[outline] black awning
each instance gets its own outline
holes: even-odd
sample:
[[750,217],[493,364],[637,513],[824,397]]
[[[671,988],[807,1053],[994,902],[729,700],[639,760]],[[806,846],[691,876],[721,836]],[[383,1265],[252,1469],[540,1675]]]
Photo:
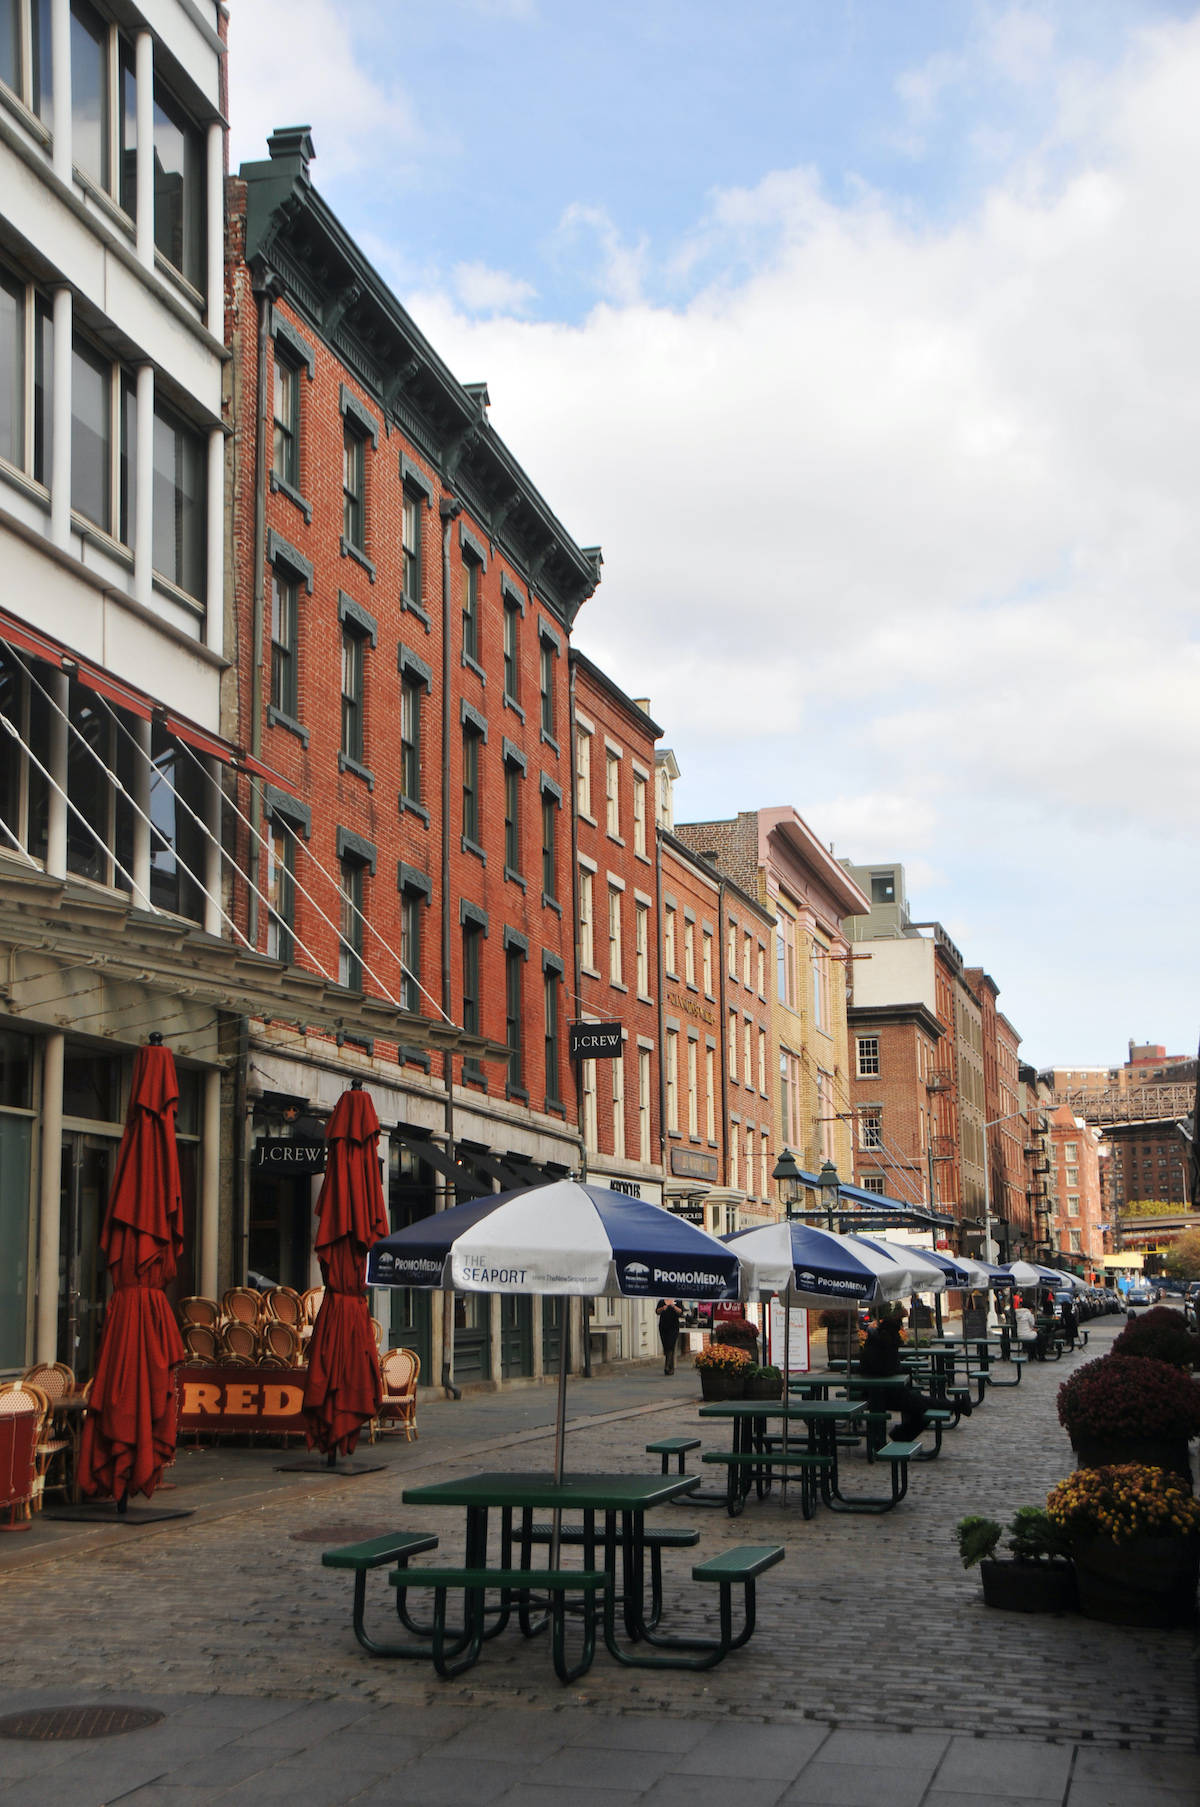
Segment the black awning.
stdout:
[[435,1143],[427,1136],[400,1126],[393,1132],[415,1157],[428,1163],[450,1181],[456,1192],[465,1199],[486,1196],[491,1189],[479,1180],[464,1167],[455,1162]]
[[477,1167],[485,1174],[496,1180],[504,1191],[520,1188],[530,1183],[508,1157],[497,1157],[489,1151],[481,1151],[472,1146],[459,1144],[459,1155]]

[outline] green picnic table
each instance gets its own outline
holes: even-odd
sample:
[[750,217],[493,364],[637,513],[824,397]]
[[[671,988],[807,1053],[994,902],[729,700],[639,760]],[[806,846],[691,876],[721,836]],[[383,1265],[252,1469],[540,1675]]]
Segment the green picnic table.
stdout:
[[[582,1544],[585,1576],[603,1571],[603,1634],[608,1651],[625,1666],[708,1669],[749,1638],[754,1626],[754,1576],[783,1557],[779,1548],[729,1553],[693,1568],[693,1579],[715,1582],[721,1589],[721,1637],[680,1639],[658,1633],[645,1613],[644,1517],[647,1512],[689,1493],[697,1484],[696,1476],[569,1473],[559,1481],[548,1475],[496,1471],[405,1488],[401,1499],[410,1505],[466,1508],[465,1562],[439,1590],[460,1586],[464,1602],[464,1626],[451,1656],[466,1655],[449,1674],[475,1660],[483,1637],[497,1634],[515,1607],[522,1631],[529,1637],[542,1628],[536,1595],[546,1576],[531,1567],[535,1512],[582,1514],[582,1529],[571,1541]],[[556,1667],[565,1681],[583,1672],[579,1666],[564,1674],[558,1660],[565,1606],[561,1590],[549,1602],[556,1635]],[[488,1570],[489,1513],[501,1512],[500,1569]],[[729,1594],[735,1583],[745,1587],[745,1629],[733,1634]],[[499,1589],[498,1623],[485,1631],[484,1592]],[[584,1605],[586,1668],[594,1636],[594,1594]],[[616,1626],[618,1595],[629,1645],[619,1642]],[[410,1567],[395,1583],[407,1589],[421,1572]],[[530,1586],[521,1586],[521,1576],[528,1571]]]

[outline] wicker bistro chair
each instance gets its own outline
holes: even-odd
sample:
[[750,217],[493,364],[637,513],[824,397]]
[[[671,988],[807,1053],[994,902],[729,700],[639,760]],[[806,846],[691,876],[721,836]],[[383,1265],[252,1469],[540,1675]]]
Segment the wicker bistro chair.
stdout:
[[238,1364],[254,1364],[260,1355],[260,1336],[257,1326],[235,1319],[226,1323],[221,1329],[218,1360]]
[[31,1367],[22,1374],[22,1383],[35,1389],[45,1397],[49,1410],[40,1432],[37,1447],[38,1466],[42,1481],[41,1492],[56,1491],[66,1492],[69,1486],[69,1459],[77,1441],[61,1421],[55,1423],[55,1410],[61,1401],[76,1392],[76,1378],[73,1370],[65,1363],[41,1363]]
[[222,1312],[225,1319],[256,1327],[262,1318],[263,1294],[249,1287],[233,1287],[226,1291],[222,1300]]
[[305,1320],[304,1306],[300,1295],[290,1287],[277,1287],[263,1294],[264,1323],[274,1321],[290,1326],[298,1332]]
[[31,1411],[37,1413],[34,1440],[34,1474],[32,1490],[28,1502],[28,1510],[35,1513],[41,1510],[47,1472],[55,1456],[70,1447],[66,1439],[58,1440],[50,1435],[51,1417],[50,1400],[41,1389],[24,1380],[0,1384],[0,1412]]
[[191,1361],[195,1363],[214,1364],[220,1359],[220,1332],[215,1326],[193,1322],[183,1325],[182,1339]]
[[324,1294],[324,1286],[309,1288],[300,1295],[305,1322],[310,1326],[315,1322]]
[[303,1357],[303,1345],[298,1328],[289,1323],[268,1319],[261,1328],[260,1337],[261,1358],[290,1367],[299,1365]]
[[403,1430],[407,1441],[418,1438],[416,1415],[416,1388],[420,1370],[420,1357],[410,1348],[393,1348],[381,1357],[383,1393],[378,1415],[372,1426],[372,1432],[386,1428],[389,1424]]
[[40,1363],[27,1368],[20,1377],[22,1381],[35,1387],[47,1396],[52,1406],[60,1400],[76,1391],[76,1378],[73,1370],[66,1363]]
[[220,1324],[222,1313],[221,1307],[217,1300],[194,1295],[180,1301],[177,1308],[178,1316],[181,1326],[192,1324],[216,1328]]
[[0,1513],[7,1513],[7,1523],[0,1523],[0,1532],[29,1530],[34,1499],[38,1491],[38,1468],[37,1443],[44,1414],[37,1392],[20,1382],[0,1384]]

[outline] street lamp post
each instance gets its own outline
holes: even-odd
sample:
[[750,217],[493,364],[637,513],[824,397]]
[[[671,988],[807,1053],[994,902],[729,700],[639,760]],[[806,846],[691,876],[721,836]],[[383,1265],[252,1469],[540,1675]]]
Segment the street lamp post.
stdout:
[[776,1182],[784,1208],[785,1218],[791,1220],[795,1203],[804,1186],[803,1174],[791,1149],[786,1147],[780,1156],[772,1173],[772,1179]]
[[826,1214],[826,1226],[831,1231],[835,1231],[835,1216],[838,1207],[840,1180],[835,1164],[828,1157],[823,1164],[819,1176],[819,1183],[823,1207]]

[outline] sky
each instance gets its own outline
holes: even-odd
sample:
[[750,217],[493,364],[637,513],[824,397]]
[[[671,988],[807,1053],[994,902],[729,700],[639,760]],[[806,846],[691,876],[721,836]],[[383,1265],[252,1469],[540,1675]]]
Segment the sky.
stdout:
[[460,380],[488,382],[491,421],[579,545],[603,547],[603,583],[577,619],[575,642],[652,711],[679,763],[678,821],[790,802],[840,858],[904,863],[913,916],[941,921],[968,961],[988,969],[1031,1064],[1120,1064],[1131,1039],[1192,1055],[1200,1028],[1200,960],[1191,949],[1200,889],[1200,568],[1197,182],[1200,178],[1200,5],[1182,0],[742,0],[737,8],[707,0],[440,0],[230,0],[231,158],[259,159],[275,125],[312,125],[315,184]]

